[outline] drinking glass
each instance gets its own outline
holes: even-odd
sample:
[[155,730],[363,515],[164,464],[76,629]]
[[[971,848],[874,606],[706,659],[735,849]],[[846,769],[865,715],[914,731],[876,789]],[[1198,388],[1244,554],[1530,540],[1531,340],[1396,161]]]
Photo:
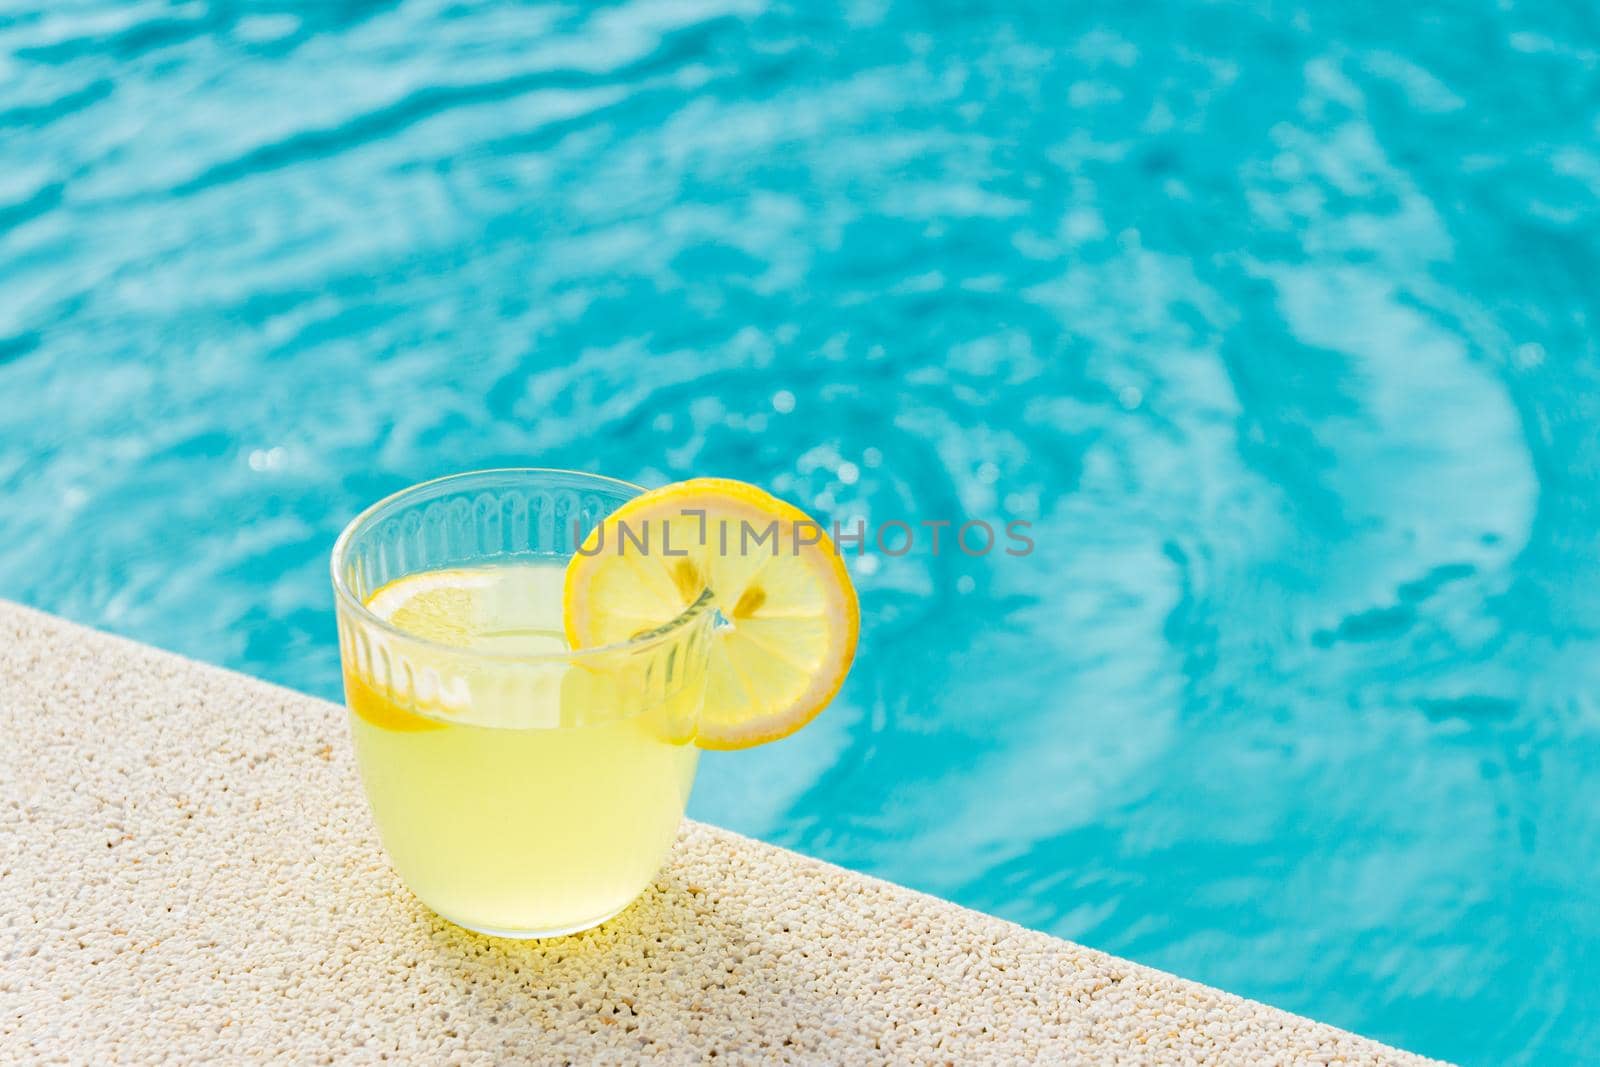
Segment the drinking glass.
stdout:
[[[353,520],[333,548],[332,569],[347,705],[360,772],[383,845],[402,881],[433,911],[462,927],[499,937],[528,938],[574,933],[614,917],[650,884],[674,841],[696,770],[698,751],[690,742],[703,694],[713,611],[706,596],[677,617],[617,645],[570,651],[562,635],[562,569],[591,528],[643,489],[624,482],[575,472],[529,468],[482,471],[450,476],[405,489],[373,505]],[[389,606],[423,589],[434,622],[409,630]]]

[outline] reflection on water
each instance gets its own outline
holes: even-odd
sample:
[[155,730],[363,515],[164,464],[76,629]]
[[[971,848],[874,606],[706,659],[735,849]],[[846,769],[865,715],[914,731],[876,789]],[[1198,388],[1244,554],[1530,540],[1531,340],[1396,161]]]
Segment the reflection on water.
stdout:
[[1591,782],[1600,766],[1600,576],[1596,562],[1600,160],[1592,129],[1600,30],[1578,5],[1411,12],[1364,4],[1242,6],[644,3],[524,9],[497,3],[74,3],[0,14],[0,528],[0,594],[329,696],[339,687],[324,558],[339,525],[364,503],[406,483],[455,469],[532,462],[653,482],[709,472],[758,481],[832,517],[1028,519],[1039,547],[1027,558],[919,553],[858,563],[866,625],[859,664],[837,706],[805,734],[766,751],[708,760],[693,809],[702,817],[1426,1052],[1481,1062],[1579,1058],[1600,1038],[1600,908],[1591,889],[1600,831]]

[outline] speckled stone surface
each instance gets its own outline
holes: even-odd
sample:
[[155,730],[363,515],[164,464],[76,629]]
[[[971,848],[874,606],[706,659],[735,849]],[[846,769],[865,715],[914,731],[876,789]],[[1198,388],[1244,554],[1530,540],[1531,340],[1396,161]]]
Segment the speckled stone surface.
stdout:
[[620,917],[585,935],[539,943],[499,942],[464,933],[431,916],[389,871],[365,811],[339,707],[0,602],[0,1060],[157,1062],[320,1061],[498,1062],[769,1061],[843,1062],[1426,1063],[1359,1037],[701,824],[687,824],[659,884]]

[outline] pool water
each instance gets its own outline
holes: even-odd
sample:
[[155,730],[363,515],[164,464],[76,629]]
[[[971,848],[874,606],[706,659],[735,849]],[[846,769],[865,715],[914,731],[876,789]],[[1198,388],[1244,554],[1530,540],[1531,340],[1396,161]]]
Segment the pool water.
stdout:
[[835,707],[790,742],[706,760],[690,811],[696,816],[1420,1051],[1473,1063],[1582,1060],[1600,1043],[1600,709],[1600,356],[1595,339],[1600,271],[1600,26],[1580,4],[1316,4],[790,4],[752,0],[531,7],[467,2],[150,2],[0,7],[0,595],[332,698],[340,687],[325,559],[337,530],[361,506],[409,482],[460,469],[533,462],[655,483],[707,472],[759,482],[832,519],[1030,521],[1033,553],[870,553],[854,561],[865,621],[858,665]]

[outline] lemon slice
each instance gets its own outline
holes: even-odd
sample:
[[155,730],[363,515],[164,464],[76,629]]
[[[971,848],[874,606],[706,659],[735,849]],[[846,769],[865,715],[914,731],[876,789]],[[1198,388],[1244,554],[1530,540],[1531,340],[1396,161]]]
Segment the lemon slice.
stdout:
[[[479,594],[487,587],[491,577],[483,571],[461,570],[437,570],[405,576],[385,584],[366,601],[371,612],[412,635],[466,648],[472,638]],[[346,702],[354,713],[373,725],[390,731],[411,732],[445,729],[446,723],[416,714],[403,706],[382,687],[347,668],[345,674]]]
[[399,578],[380,588],[368,601],[369,609],[401,630],[438,643],[481,652],[533,655],[566,651],[559,608],[564,572],[558,564],[546,565],[488,566],[425,571]]
[[476,631],[482,593],[493,586],[494,575],[483,569],[443,569],[421,572],[393,580],[376,591],[366,604],[376,616],[413,635],[461,647],[469,646]]
[[788,736],[814,718],[837,694],[853,659],[859,631],[858,601],[843,562],[819,524],[794,507],[747,483],[704,477],[662,487],[631,500],[596,526],[567,567],[563,600],[566,639],[576,649],[620,642],[674,619],[709,589],[724,621],[713,635],[703,708],[696,728],[695,743],[703,748],[730,749],[749,747]]
[[[419,572],[392,580],[366,600],[370,611],[411,636],[472,652],[535,655],[567,651],[559,614],[563,572],[559,565],[542,566],[454,568]],[[407,701],[400,701],[378,684],[346,670],[346,700],[355,713],[378,727],[399,731],[443,729],[448,723],[414,713],[405,704],[417,701],[439,715],[459,718],[473,705],[469,679],[460,677],[461,669],[447,670],[438,658],[415,650],[406,657],[414,691]],[[444,686],[440,674],[454,675],[452,686]],[[481,717],[494,711],[490,700],[491,709],[478,708]]]

